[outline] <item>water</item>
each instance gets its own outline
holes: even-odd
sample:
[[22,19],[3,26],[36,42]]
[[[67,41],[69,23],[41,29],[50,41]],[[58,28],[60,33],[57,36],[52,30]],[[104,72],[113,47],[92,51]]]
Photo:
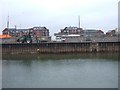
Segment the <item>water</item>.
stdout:
[[3,77],[2,78],[2,87],[5,88],[117,88],[118,86],[118,59],[117,61],[118,54],[114,53],[115,54],[97,54],[93,53],[95,54],[72,54],[52,55],[6,55],[3,57],[2,66],[3,71],[2,72]]

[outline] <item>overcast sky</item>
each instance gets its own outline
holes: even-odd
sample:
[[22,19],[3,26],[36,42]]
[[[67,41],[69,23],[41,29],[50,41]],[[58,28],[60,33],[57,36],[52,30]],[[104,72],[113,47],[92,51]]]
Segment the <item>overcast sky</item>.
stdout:
[[56,32],[60,31],[60,29],[65,27],[72,26],[78,26],[78,17],[80,14],[81,26],[82,28],[91,29],[101,29],[105,32],[107,31],[118,27],[118,1],[120,0],[0,0],[0,6],[3,8],[0,8],[1,13],[0,22],[0,27],[1,31],[6,27],[7,17],[9,13],[10,25],[11,28],[17,25],[17,28],[30,28],[36,26],[46,26],[50,31],[50,35],[52,35]]

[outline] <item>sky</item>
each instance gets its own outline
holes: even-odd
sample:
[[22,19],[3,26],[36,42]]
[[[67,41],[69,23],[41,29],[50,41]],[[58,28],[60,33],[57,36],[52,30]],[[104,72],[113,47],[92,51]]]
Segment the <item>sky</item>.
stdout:
[[5,28],[6,28],[8,14],[9,16],[9,20],[10,24],[9,27],[11,28],[15,27],[16,24],[17,28],[30,28],[36,26],[44,26],[48,28],[50,32],[50,35],[54,36],[54,33],[59,32],[61,28],[72,26],[77,26],[78,28],[78,16],[80,16],[80,23],[82,28],[85,29],[100,29],[106,32],[106,31],[114,29],[118,27],[118,1],[120,0],[0,0],[0,23],[0,31],[1,31]]

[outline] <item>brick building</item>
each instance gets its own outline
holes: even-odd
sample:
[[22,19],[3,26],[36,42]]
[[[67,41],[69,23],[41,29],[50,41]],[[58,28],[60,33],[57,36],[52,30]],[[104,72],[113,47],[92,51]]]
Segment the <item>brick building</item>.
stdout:
[[34,40],[37,40],[37,42],[46,41],[51,41],[51,37],[49,35],[49,29],[48,29],[45,27],[32,27],[34,28],[30,28],[29,31],[30,35],[32,36]]
[[16,39],[25,35],[26,35],[30,34],[33,40],[33,42],[37,42],[38,40],[41,41],[51,41],[51,37],[49,35],[49,29],[48,29],[45,27],[35,27],[27,29],[23,29],[9,28],[5,28],[2,32],[3,35],[9,35],[16,38]]
[[29,29],[30,34],[34,37],[47,36],[49,36],[49,29],[48,29],[45,27],[34,27]]
[[83,29],[81,28],[73,27],[69,26],[71,27],[65,27],[63,30],[62,28],[60,33],[63,35],[76,34],[80,33]]
[[82,28],[72,27],[65,27],[65,28],[60,30],[60,32],[54,34],[56,37],[56,41],[58,38],[60,42],[60,39],[66,41],[64,40],[71,41],[84,41],[82,39],[83,37],[85,41],[87,38],[90,40],[90,38],[94,38],[95,37],[96,38],[97,37],[101,38],[100,37],[104,36],[104,32],[102,30],[90,29],[85,29],[83,30]]
[[5,28],[2,32],[3,35],[7,34],[13,37],[20,37],[29,33],[29,29],[22,29],[10,28]]

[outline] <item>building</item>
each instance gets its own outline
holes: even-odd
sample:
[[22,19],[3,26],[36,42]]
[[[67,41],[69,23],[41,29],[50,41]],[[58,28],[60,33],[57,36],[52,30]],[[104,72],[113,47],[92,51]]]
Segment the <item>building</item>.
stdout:
[[0,43],[15,43],[16,39],[13,37],[7,34],[5,35],[0,35]]
[[104,35],[104,32],[102,30],[90,29],[86,29],[81,32],[80,33],[81,36],[88,37],[86,36],[93,37],[100,37]]
[[117,35],[117,31],[115,30],[108,30],[110,31],[106,32],[106,36],[116,36]]
[[60,30],[60,32],[54,34],[56,37],[56,41],[61,41],[72,42],[76,42],[91,41],[96,41],[95,37],[96,38],[100,38],[104,36],[104,32],[101,30],[91,29],[87,29],[83,30],[82,28],[72,27],[65,27],[65,28]]
[[56,41],[65,41],[66,38],[75,37],[73,36],[78,36],[78,34],[82,31],[84,30],[81,28],[73,27],[69,26],[71,27],[65,27],[65,28],[60,30],[60,32],[56,33],[53,34],[56,36]]
[[79,34],[83,29],[81,28],[73,27],[69,26],[71,27],[65,27],[63,30],[62,28],[60,33],[63,35],[75,34]]
[[13,37],[20,37],[29,33],[29,29],[22,29],[10,28],[6,28],[2,31],[3,35],[6,35],[7,34]]
[[51,36],[49,36],[49,29],[45,28],[47,27],[42,27],[38,26],[40,27],[34,27],[29,29],[29,34],[30,32],[31,37],[33,37],[33,41],[40,42],[50,42],[51,40]]
[[48,29],[45,27],[34,27],[29,29],[30,34],[34,37],[35,36],[36,37],[45,36],[49,36],[49,29]]
[[2,31],[3,35],[9,35],[16,38],[17,39],[25,35],[26,35],[30,34],[34,43],[40,41],[51,41],[51,37],[49,35],[49,29],[48,29],[45,27],[32,27],[34,28],[24,29],[10,28],[6,28]]

